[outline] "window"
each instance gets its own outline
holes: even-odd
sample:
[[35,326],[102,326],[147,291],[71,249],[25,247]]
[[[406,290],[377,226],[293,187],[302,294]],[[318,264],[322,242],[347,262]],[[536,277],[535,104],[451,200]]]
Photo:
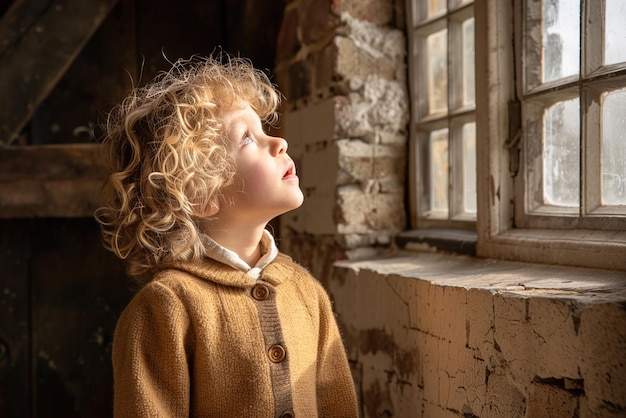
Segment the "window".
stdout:
[[526,1],[523,10],[523,38],[521,62],[523,67],[521,93],[523,133],[521,142],[524,173],[516,180],[517,194],[525,196],[525,201],[515,203],[516,226],[525,227],[607,230],[623,229],[626,221],[626,89],[626,26],[626,4],[621,0],[575,2],[570,0],[543,0],[542,2]]
[[414,228],[463,228],[476,230],[478,256],[533,262],[626,270],[626,25],[626,2],[619,0],[474,0],[407,0],[412,110],[411,135],[412,153],[412,219]]
[[414,173],[412,188],[415,192],[412,197],[414,226],[426,227],[433,226],[475,227],[476,213],[476,144],[474,58],[474,29],[473,2],[466,0],[411,1],[408,8],[412,23],[409,43],[411,48],[412,116],[412,149]]

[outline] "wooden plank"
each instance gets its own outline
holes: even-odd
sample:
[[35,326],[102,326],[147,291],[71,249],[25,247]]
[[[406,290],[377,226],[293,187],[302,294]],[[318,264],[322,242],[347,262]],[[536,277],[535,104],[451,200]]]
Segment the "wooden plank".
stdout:
[[63,145],[15,147],[0,149],[0,218],[49,217],[91,217],[95,208],[99,205],[101,194],[106,177],[106,170],[102,162],[101,146],[93,144],[74,144],[72,145]]
[[112,386],[111,351],[114,326],[121,311],[131,297],[122,262],[102,247],[98,225],[91,219],[57,219],[34,220],[37,230],[32,239],[32,327],[33,417],[68,417],[110,418],[112,414]]
[[133,83],[139,80],[139,68],[135,43],[135,33],[134,26],[136,18],[134,0],[120,0],[98,29],[92,36],[54,88],[39,106],[29,121],[27,132],[21,132],[20,141],[24,136],[24,143],[35,145],[74,143],[93,143],[93,137],[101,135],[102,131],[100,127],[105,119],[105,115],[112,106],[128,95]]
[[30,293],[31,281],[29,263],[32,257],[32,245],[31,234],[33,230],[33,220],[0,220],[0,389],[0,417],[31,417],[31,400],[30,396],[31,378],[30,360],[31,350],[31,337]]
[[[0,145],[10,144],[16,139],[39,105],[51,91],[86,43],[103,21],[118,0],[52,0],[47,8],[19,39],[19,43],[7,49],[0,60],[0,91],[3,97],[12,99],[0,101]],[[38,4],[38,0],[22,0],[28,3]]]
[[49,6],[52,0],[14,0],[2,17],[0,21],[0,58],[8,48],[19,43],[20,39],[27,33],[29,29],[45,11]]

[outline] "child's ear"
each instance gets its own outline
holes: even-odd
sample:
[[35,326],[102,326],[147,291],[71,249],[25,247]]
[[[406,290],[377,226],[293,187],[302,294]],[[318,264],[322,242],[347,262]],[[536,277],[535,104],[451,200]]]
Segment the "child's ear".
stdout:
[[220,208],[217,196],[213,196],[205,208],[203,215],[206,217],[211,217],[215,215],[219,212]]

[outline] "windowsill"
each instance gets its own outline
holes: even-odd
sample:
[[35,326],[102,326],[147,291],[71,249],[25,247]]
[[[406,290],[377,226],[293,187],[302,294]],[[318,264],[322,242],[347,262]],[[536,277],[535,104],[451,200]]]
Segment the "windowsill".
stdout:
[[425,280],[436,285],[488,290],[494,293],[503,293],[526,297],[544,297],[573,299],[588,303],[622,303],[626,301],[626,276],[624,272],[505,261],[439,253],[400,251],[391,257],[358,261],[338,261],[334,266],[355,271],[364,270],[373,272],[383,276],[392,275]]
[[477,254],[485,257],[542,264],[567,266],[596,269],[605,269],[614,270],[626,280],[626,231],[557,230],[544,230],[514,229],[486,238],[479,244]]
[[474,256],[476,255],[476,248],[477,236],[474,231],[447,229],[417,229],[403,232],[399,234],[395,237],[395,243],[400,249],[407,250],[430,251],[442,251],[450,253]]
[[475,232],[470,230],[425,228],[405,231],[395,236],[395,244],[400,250],[413,251],[439,252],[488,258],[545,265],[554,265],[585,268],[614,270],[626,278],[626,231],[611,231],[574,229],[570,230],[527,229],[521,228],[509,230],[490,237],[481,237],[480,242]]

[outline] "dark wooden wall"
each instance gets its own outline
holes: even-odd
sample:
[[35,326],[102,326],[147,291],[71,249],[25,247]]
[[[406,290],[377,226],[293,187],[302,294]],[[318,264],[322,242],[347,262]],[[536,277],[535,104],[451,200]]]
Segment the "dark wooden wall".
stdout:
[[[0,417],[108,417],[112,415],[112,384],[110,358],[113,329],[119,314],[132,295],[120,261],[102,248],[97,224],[89,217],[64,217],[62,199],[53,215],[33,216],[28,210],[7,212],[0,217]],[[257,67],[269,69],[273,68],[275,44],[284,4],[274,0],[119,0],[115,6],[34,113],[9,151],[24,147],[61,144],[69,149],[76,143],[91,143],[105,112],[125,95],[131,84],[130,79],[145,81],[168,65],[163,55],[172,60],[194,54],[207,55],[217,48],[252,59]],[[19,183],[19,177],[29,176],[34,171],[46,173],[46,161],[29,157],[27,153],[5,153],[0,160],[0,181]],[[21,195],[14,186],[9,197],[15,202]],[[0,4],[0,13],[4,13],[12,3],[5,1]],[[64,164],[57,161],[49,161],[50,167]],[[0,92],[5,102],[12,99]],[[30,0],[14,0],[26,5]]]

